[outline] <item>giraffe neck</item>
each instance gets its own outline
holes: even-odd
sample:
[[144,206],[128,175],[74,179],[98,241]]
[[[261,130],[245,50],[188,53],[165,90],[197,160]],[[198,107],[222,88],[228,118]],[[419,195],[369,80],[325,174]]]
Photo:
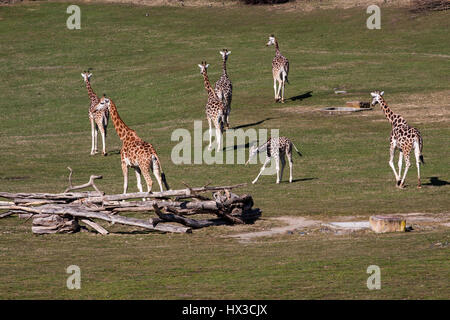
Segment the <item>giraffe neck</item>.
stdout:
[[277,56],[281,55],[281,53],[279,47],[278,42],[275,38],[275,48],[276,54]]
[[392,124],[393,124],[395,114],[394,113],[388,106],[384,100],[383,97],[380,102],[380,104],[381,108],[389,122]]
[[208,95],[209,96],[213,95],[215,98],[215,93],[213,88],[211,86],[208,76],[206,72],[203,72],[202,74],[204,78],[204,82],[205,90],[207,91]]
[[227,75],[226,62],[227,59],[226,56],[223,58],[223,75]]
[[120,139],[120,140],[124,141],[125,140],[133,135],[134,131],[127,126],[120,117],[117,110],[115,103],[111,100],[110,101],[110,105],[109,109],[111,117],[112,120],[116,131]]
[[91,104],[93,103],[97,104],[99,100],[97,96],[93,90],[90,84],[90,82],[88,79],[84,82],[86,82],[86,86],[88,93],[89,99],[90,97]]

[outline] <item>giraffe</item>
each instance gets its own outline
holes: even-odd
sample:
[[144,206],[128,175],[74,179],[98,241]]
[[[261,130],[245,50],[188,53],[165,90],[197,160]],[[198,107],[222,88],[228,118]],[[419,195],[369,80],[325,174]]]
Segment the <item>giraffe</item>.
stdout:
[[106,146],[105,141],[107,133],[107,127],[109,119],[109,113],[108,109],[98,111],[94,109],[99,102],[99,99],[93,90],[90,83],[90,79],[92,74],[88,68],[88,71],[84,71],[81,75],[84,79],[90,100],[89,118],[91,125],[91,136],[92,138],[91,155],[97,154],[98,131],[99,129],[102,137],[103,148],[102,153],[105,157],[107,155],[106,150]]
[[[276,183],[279,184],[282,177],[284,168],[286,163],[285,156],[287,156],[289,163],[290,171],[290,175],[289,182],[292,183],[293,164],[292,157],[292,147],[294,147],[299,156],[303,156],[300,152],[290,139],[285,137],[272,137],[274,138],[269,138],[267,142],[258,147],[254,144],[250,149],[249,154],[249,158],[245,165],[247,165],[252,158],[257,154],[261,152],[266,152],[267,157],[259,173],[256,178],[252,182],[252,184],[255,184],[266,167],[270,162],[272,158],[275,160],[276,167],[277,177]],[[280,169],[280,160],[281,162],[281,172]]]
[[136,132],[128,127],[119,116],[115,103],[104,95],[96,107],[96,110],[100,111],[106,108],[109,110],[117,134],[122,142],[122,147],[120,152],[121,156],[121,165],[124,179],[123,192],[125,194],[127,193],[128,181],[128,167],[132,167],[135,171],[139,192],[142,192],[141,175],[143,175],[147,185],[147,192],[151,193],[152,185],[152,180],[149,172],[150,168],[153,172],[159,185],[161,192],[163,191],[162,181],[164,183],[166,190],[170,189],[166,180],[164,172],[163,172],[160,160],[152,144],[146,142],[139,137]]
[[214,124],[216,131],[216,138],[218,146],[216,150],[219,151],[221,150],[221,145],[222,135],[224,128],[224,120],[226,112],[222,100],[217,97],[215,92],[210,83],[207,73],[207,68],[210,66],[205,61],[198,65],[200,69],[200,72],[203,76],[205,89],[208,94],[208,99],[205,108],[207,118],[209,126],[209,137],[210,135],[208,150],[212,150],[212,124]]
[[[281,91],[281,102],[284,103],[284,98],[285,82],[289,83],[288,79],[289,67],[289,63],[288,59],[283,56],[280,52],[278,42],[273,33],[269,38],[269,40],[266,46],[275,45],[276,54],[272,62],[272,69],[274,84],[275,102],[280,102],[280,89]],[[279,85],[277,91],[277,80]]]
[[215,85],[215,91],[218,98],[221,99],[226,110],[225,123],[226,128],[229,129],[229,115],[231,111],[232,91],[232,84],[229,78],[227,73],[226,64],[228,56],[231,52],[224,48],[220,53],[222,57],[223,63],[223,68],[222,75]]
[[[422,154],[423,142],[421,135],[418,129],[409,126],[404,118],[399,115],[394,113],[387,105],[383,97],[384,91],[377,91],[379,90],[370,93],[373,98],[372,105],[373,106],[379,103],[386,117],[392,125],[392,129],[390,137],[390,157],[389,164],[393,171],[396,179],[396,186],[400,188],[404,188],[404,184],[407,173],[410,166],[410,153],[412,149],[414,149],[418,178],[418,183],[417,187],[421,189],[420,170],[420,162],[424,163],[424,159]],[[393,162],[396,149],[399,149],[400,153],[398,162],[399,172],[397,173]],[[402,160],[403,156],[405,160],[405,170],[402,178],[401,176]]]

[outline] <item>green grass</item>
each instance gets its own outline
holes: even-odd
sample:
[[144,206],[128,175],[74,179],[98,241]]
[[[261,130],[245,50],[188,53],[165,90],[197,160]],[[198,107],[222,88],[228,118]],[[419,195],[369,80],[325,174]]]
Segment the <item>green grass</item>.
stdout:
[[[221,73],[220,48],[232,50],[227,67],[234,86],[231,126],[246,125],[270,118],[251,129],[280,128],[280,134],[290,137],[305,155],[294,159],[294,183],[275,185],[275,176],[262,176],[258,182],[238,191],[250,193],[265,217],[292,215],[319,217],[417,212],[440,213],[449,210],[449,184],[432,185],[430,177],[449,182],[449,89],[450,45],[448,33],[448,13],[442,11],[414,17],[405,9],[382,8],[382,30],[367,30],[365,8],[314,11],[309,13],[276,11],[265,8],[177,8],[122,5],[79,4],[82,12],[82,30],[67,30],[66,3],[37,3],[0,8],[0,70],[3,81],[0,90],[0,135],[2,142],[0,177],[1,191],[34,191],[61,192],[67,185],[67,165],[74,169],[74,183],[84,183],[92,173],[104,175],[98,186],[107,193],[119,193],[123,190],[119,151],[120,144],[111,122],[107,142],[108,157],[90,156],[90,127],[88,119],[88,97],[80,73],[89,67],[94,67],[92,85],[97,94],[105,93],[114,100],[124,121],[144,139],[156,147],[171,187],[198,186],[210,182],[215,185],[250,182],[257,174],[261,165],[174,165],[169,157],[176,142],[171,141],[171,132],[177,128],[185,128],[193,132],[193,120],[203,120],[203,128],[207,127],[204,114],[206,96],[197,63],[208,60],[210,80],[216,81]],[[14,218],[0,220],[0,266],[4,271],[0,277],[0,298],[169,298],[448,298],[448,248],[430,249],[430,243],[448,239],[448,229],[393,235],[313,236],[280,236],[246,245],[221,237],[234,229],[225,227],[196,231],[191,235],[121,234],[104,237],[86,234],[37,237],[31,235],[30,226]],[[423,189],[416,190],[416,167],[411,165],[405,190],[396,190],[392,172],[387,163],[390,126],[378,107],[368,112],[338,116],[326,115],[316,111],[320,107],[341,105],[350,100],[370,100],[370,90],[383,89],[388,104],[422,132],[426,165],[422,169]],[[274,105],[270,64],[275,50],[264,46],[270,33],[278,35],[282,53],[289,58],[291,67],[285,96],[293,97],[312,91],[310,98]],[[70,263],[82,267],[83,289],[75,292],[65,289],[65,269]],[[379,263],[383,273],[382,290],[374,292],[365,287],[367,265]],[[349,91],[347,96],[335,95],[332,88],[340,86]],[[130,173],[129,191],[136,191],[134,175]]]

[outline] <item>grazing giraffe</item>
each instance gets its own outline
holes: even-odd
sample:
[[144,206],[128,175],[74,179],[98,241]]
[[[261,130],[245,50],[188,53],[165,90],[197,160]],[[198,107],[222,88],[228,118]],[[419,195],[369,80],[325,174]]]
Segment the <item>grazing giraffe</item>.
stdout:
[[[268,43],[267,42],[266,46],[275,45],[276,54],[272,62],[272,69],[274,84],[275,102],[280,101],[280,89],[281,91],[281,102],[284,103],[284,98],[285,82],[289,83],[288,79],[289,67],[289,63],[288,59],[283,56],[280,52],[278,42],[274,35],[270,35]],[[277,91],[277,84],[276,86],[277,80],[279,85]]]
[[[292,157],[292,147],[294,147],[299,156],[303,156],[292,142],[291,140],[285,137],[278,137],[276,138],[269,138],[267,142],[260,146],[253,145],[250,149],[249,154],[249,158],[245,165],[247,165],[252,158],[258,153],[266,151],[267,157],[258,175],[252,182],[252,184],[255,184],[267,165],[269,164],[272,158],[274,158],[276,166],[277,178],[276,183],[279,184],[282,177],[284,168],[286,163],[285,156],[287,156],[289,163],[290,171],[290,175],[289,182],[292,183],[293,164]],[[281,173],[280,170],[280,160],[281,162]]]
[[221,150],[221,146],[222,134],[224,130],[224,119],[226,112],[222,100],[217,97],[215,92],[210,83],[207,73],[207,69],[209,65],[205,61],[198,65],[200,69],[200,73],[203,75],[205,88],[208,94],[208,99],[205,108],[207,118],[209,126],[209,137],[210,135],[208,150],[212,150],[212,124],[214,124],[216,131],[216,138],[218,146],[216,150],[219,151]]
[[109,113],[108,109],[97,111],[95,108],[99,102],[99,98],[98,97],[93,90],[90,83],[90,79],[92,75],[89,70],[84,72],[80,74],[84,79],[90,100],[89,117],[91,125],[91,132],[92,142],[91,151],[91,155],[97,154],[98,131],[99,129],[102,137],[103,148],[102,153],[105,157],[107,155],[106,150],[106,146],[105,142],[107,131],[107,127],[109,119]]
[[232,91],[232,84],[229,78],[227,73],[226,64],[228,56],[231,52],[224,48],[220,53],[222,57],[223,63],[223,68],[222,75],[215,85],[215,91],[218,98],[221,99],[226,110],[225,123],[227,130],[229,127],[229,115],[231,111]]
[[[389,164],[393,171],[396,179],[396,186],[400,188],[404,188],[404,184],[407,173],[410,166],[410,153],[413,148],[415,154],[418,178],[418,188],[421,188],[420,171],[420,162],[424,163],[422,152],[423,146],[423,141],[418,129],[409,126],[404,118],[399,115],[394,113],[387,105],[383,97],[384,91],[377,91],[370,93],[373,98],[372,105],[373,106],[380,102],[381,108],[387,118],[392,125],[392,129],[390,137],[390,157]],[[398,165],[399,169],[398,175],[393,162],[396,148],[400,150]],[[403,156],[405,160],[405,170],[402,178],[401,179],[402,157]]]
[[132,167],[135,171],[137,180],[137,186],[140,192],[142,192],[141,175],[143,175],[147,185],[147,192],[151,192],[152,186],[152,180],[149,172],[150,168],[153,172],[159,185],[161,192],[163,192],[162,181],[168,191],[170,189],[167,183],[164,172],[163,172],[160,160],[152,144],[146,142],[139,137],[136,132],[128,127],[119,116],[115,103],[110,99],[103,96],[100,100],[99,104],[96,106],[96,110],[102,110],[106,108],[109,110],[116,131],[122,143],[122,147],[120,151],[121,157],[121,163],[124,180],[124,194],[127,194],[128,180],[128,167]]

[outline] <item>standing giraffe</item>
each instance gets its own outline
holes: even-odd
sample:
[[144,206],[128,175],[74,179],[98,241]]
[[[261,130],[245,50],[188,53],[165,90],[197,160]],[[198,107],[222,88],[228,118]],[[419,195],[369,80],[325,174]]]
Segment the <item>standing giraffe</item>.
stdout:
[[141,173],[143,175],[147,185],[147,192],[151,192],[152,186],[152,180],[149,172],[150,168],[153,172],[159,185],[161,192],[163,192],[162,181],[168,191],[170,189],[167,183],[164,173],[162,169],[160,160],[152,144],[146,142],[139,137],[136,132],[128,127],[119,116],[115,103],[110,99],[103,96],[96,108],[99,111],[104,110],[106,108],[109,110],[115,129],[122,143],[122,147],[120,152],[121,156],[121,163],[124,180],[124,194],[127,194],[128,180],[128,167],[132,167],[135,171],[137,180],[137,186],[140,192],[142,192]]
[[218,146],[216,150],[219,151],[221,150],[221,145],[222,135],[224,128],[224,119],[226,112],[225,108],[221,99],[218,98],[214,90],[211,86],[207,73],[207,69],[209,65],[205,61],[198,65],[200,69],[200,73],[203,75],[205,88],[208,94],[208,99],[205,108],[207,118],[209,126],[209,137],[210,135],[208,150],[212,150],[212,122],[216,129],[216,138]]
[[84,72],[80,74],[84,79],[90,100],[89,117],[91,125],[92,146],[91,147],[91,155],[97,154],[98,131],[99,129],[102,137],[103,148],[102,153],[105,157],[107,155],[106,150],[106,146],[105,142],[107,131],[107,127],[109,119],[109,112],[107,108],[103,110],[97,111],[95,108],[99,102],[99,98],[98,97],[93,90],[90,83],[90,79],[92,75],[89,70]]
[[227,130],[229,127],[229,115],[231,111],[232,91],[232,84],[227,74],[226,66],[226,62],[228,58],[228,55],[232,52],[224,48],[220,53],[222,57],[223,63],[223,68],[222,75],[215,85],[215,91],[218,98],[221,99],[226,110],[225,122]]
[[[394,113],[387,105],[383,97],[384,91],[377,91],[370,93],[373,98],[372,105],[373,106],[380,102],[381,108],[387,118],[392,125],[392,129],[390,137],[390,157],[389,164],[393,171],[396,179],[396,186],[400,188],[404,188],[404,183],[410,164],[410,153],[413,148],[415,154],[418,178],[418,188],[421,188],[420,171],[420,162],[424,163],[423,154],[422,156],[423,143],[422,138],[418,129],[409,126],[404,118],[399,115]],[[400,150],[398,165],[399,169],[398,175],[393,162],[396,148]],[[405,160],[405,170],[402,178],[401,179],[402,157],[403,156]]]
[[[276,166],[277,178],[276,183],[279,184],[282,177],[284,168],[286,163],[285,156],[287,156],[289,163],[290,171],[290,175],[289,182],[292,183],[293,164],[292,157],[292,147],[294,147],[299,156],[303,156],[292,142],[291,140],[285,137],[278,137],[276,138],[269,138],[267,142],[262,145],[258,147],[254,144],[250,149],[249,154],[249,158],[245,165],[247,165],[254,156],[260,152],[266,151],[267,157],[258,175],[252,182],[252,184],[255,184],[267,165],[269,164],[272,158],[274,158]],[[281,162],[281,173],[280,170],[280,160]]]
[[[274,35],[270,35],[268,43],[267,42],[266,46],[275,45],[276,54],[272,62],[272,69],[274,84],[275,102],[280,101],[280,89],[281,91],[281,102],[284,103],[284,96],[285,82],[289,83],[288,79],[289,67],[289,63],[288,59],[283,56],[280,52],[278,42]],[[276,84],[278,80],[278,91]]]

